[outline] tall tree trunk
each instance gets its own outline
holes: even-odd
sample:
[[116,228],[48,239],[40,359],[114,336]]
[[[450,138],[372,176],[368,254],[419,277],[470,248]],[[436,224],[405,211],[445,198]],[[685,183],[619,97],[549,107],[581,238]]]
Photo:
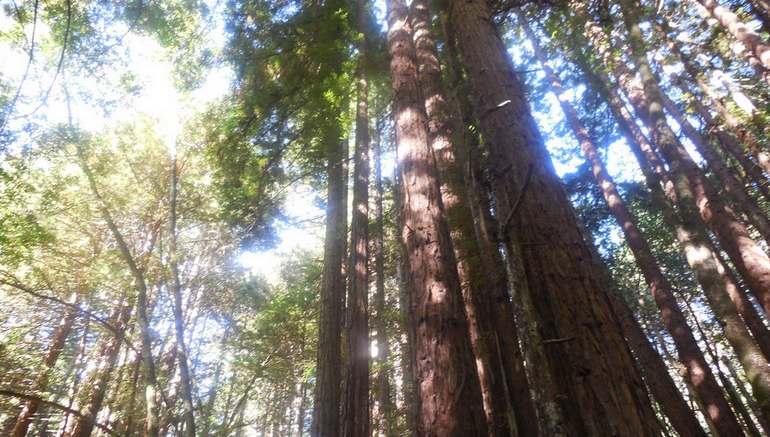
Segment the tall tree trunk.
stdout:
[[763,43],[761,37],[751,30],[741,21],[739,17],[728,8],[722,6],[715,0],[697,0],[697,3],[707,10],[711,16],[737,40],[744,44],[748,52],[746,57],[748,61],[761,75],[762,79],[770,83],[770,77],[767,72],[770,70],[770,46]]
[[[620,131],[625,136],[651,191],[653,203],[659,208],[667,225],[674,230],[684,257],[695,274],[696,279],[704,290],[713,288],[712,293],[727,293],[754,336],[766,357],[770,351],[770,333],[758,313],[739,286],[733,273],[725,263],[718,251],[714,249],[707,232],[700,219],[693,213],[688,217],[678,215],[667,201],[666,196],[675,204],[679,201],[664,165],[653,149],[652,146],[636,124],[617,93],[606,85],[611,83],[608,77],[599,71],[595,71],[588,66],[583,58],[578,57],[577,61],[592,87],[606,99],[617,120]],[[666,187],[666,193],[662,192],[661,183]],[[703,258],[697,256],[698,252],[704,254]]]
[[80,166],[87,178],[93,195],[97,199],[101,216],[107,224],[117,244],[122,257],[130,270],[137,293],[137,322],[139,326],[141,342],[141,349],[146,387],[145,388],[146,411],[145,420],[145,434],[150,437],[157,437],[159,430],[159,396],[157,380],[152,353],[152,345],[148,307],[148,291],[143,272],[132,254],[109,209],[108,204],[99,191],[95,178],[88,165],[80,145],[76,149]]
[[[654,300],[659,308],[663,322],[676,343],[680,361],[687,367],[687,375],[703,399],[710,403],[719,401],[720,388],[705,359],[696,341],[676,300],[670,283],[661,270],[646,240],[636,225],[636,221],[626,206],[611,177],[607,172],[589,135],[569,101],[562,97],[564,90],[558,78],[546,62],[546,58],[527,22],[525,16],[519,13],[519,20],[529,38],[535,53],[570,125],[579,143],[597,184],[602,191],[608,207],[624,234],[626,240],[634,255],[637,265],[644,276]],[[678,423],[681,427],[676,428],[679,433],[685,435],[689,432],[696,432],[697,428],[691,428],[690,423]]]
[[[685,301],[689,312],[705,346],[707,352],[715,368],[722,385],[727,393],[733,408],[738,414],[742,418],[744,427],[748,435],[757,436],[761,435],[747,409],[743,402],[740,398],[734,386],[722,370],[717,354],[714,350],[711,340],[707,335],[689,301]],[[741,383],[737,379],[736,382]]]
[[182,391],[183,419],[185,423],[185,436],[196,437],[196,431],[192,393],[192,383],[188,359],[187,348],[185,342],[184,320],[182,304],[182,288],[178,263],[177,238],[177,201],[178,191],[177,182],[178,174],[176,150],[177,146],[173,145],[171,164],[169,229],[169,256],[172,279],[174,326],[176,338],[176,357],[179,365],[180,375],[180,383]]
[[[407,257],[407,249],[402,239],[398,237],[397,241],[398,251],[398,260],[396,264],[398,281],[399,307],[404,325],[405,337],[401,344],[402,391],[403,403],[401,409],[405,418],[405,431],[408,436],[416,435],[418,424],[418,399],[416,375],[416,354],[415,350],[416,334],[413,312],[412,297],[416,294],[411,291],[411,285],[409,279],[409,261]],[[394,170],[394,180],[392,186],[395,216],[395,227],[397,231],[403,229],[403,220],[400,213],[401,205],[402,180],[400,176],[398,166]],[[395,131],[393,135],[395,145]]]
[[714,149],[707,139],[693,126],[682,112],[666,94],[661,94],[664,106],[668,112],[680,126],[685,134],[695,146],[697,151],[705,158],[709,167],[714,173],[722,184],[725,194],[737,211],[742,211],[750,223],[760,234],[765,241],[770,241],[770,222],[764,213],[749,196],[742,185],[735,177],[722,156]]
[[421,94],[412,29],[407,19],[407,5],[401,0],[387,0],[388,29],[388,46],[390,55],[398,163],[402,182],[401,211],[403,221],[402,238],[406,247],[409,265],[416,338],[415,351],[420,413],[417,434],[423,436],[485,436],[487,432],[481,395],[450,235],[442,202],[435,160],[430,146],[424,98]]
[[496,309],[494,304],[496,300],[503,298],[483,271],[478,246],[475,239],[472,215],[470,211],[460,163],[456,157],[458,148],[453,139],[453,130],[462,128],[451,117],[457,117],[449,106],[443,88],[439,59],[431,26],[431,15],[427,0],[415,0],[412,4],[412,22],[421,90],[425,100],[425,108],[428,120],[429,141],[435,156],[441,183],[441,198],[447,215],[462,293],[464,298],[473,349],[475,354],[487,423],[492,436],[508,436],[516,430],[516,422],[507,387],[507,380],[495,331]]
[[383,187],[381,161],[382,156],[381,145],[381,131],[379,122],[378,127],[375,131],[374,148],[375,170],[375,182],[377,194],[375,205],[375,218],[376,234],[374,247],[376,288],[375,293],[375,309],[377,317],[375,323],[378,352],[377,360],[379,364],[379,369],[377,375],[377,402],[379,410],[379,431],[387,437],[392,437],[394,428],[394,406],[392,402],[389,366],[390,347],[387,328],[385,282],[384,226],[383,207],[384,191]]
[[[84,370],[84,362],[86,358],[86,348],[88,341],[88,337],[90,330],[90,318],[85,320],[85,325],[79,342],[77,354],[73,357],[72,366],[73,380],[68,392],[69,397],[66,407],[72,409],[76,399]],[[68,429],[71,414],[67,410],[61,422],[59,435],[64,435]]]
[[[64,347],[78,313],[75,306],[78,302],[79,294],[73,292],[68,302],[74,307],[68,307],[60,321],[58,326],[54,329],[49,347],[42,361],[43,367],[42,373],[37,378],[33,386],[35,391],[42,393],[47,391],[50,374],[58,359]],[[28,430],[40,405],[37,400],[30,399],[25,402],[21,412],[17,416],[15,424],[11,432],[11,437],[24,437]]]
[[125,334],[131,314],[132,306],[121,299],[120,303],[114,308],[109,318],[110,324],[116,328],[116,332],[103,333],[104,337],[100,343],[96,357],[97,366],[83,382],[83,387],[78,397],[82,400],[79,405],[83,416],[78,418],[73,424],[72,430],[65,434],[71,437],[89,437],[92,432],[108,387],[108,383],[116,362]]
[[[638,396],[643,386],[624,338],[620,335],[619,323],[610,306],[607,290],[603,287],[569,201],[555,173],[527,104],[523,87],[516,76],[504,45],[494,26],[489,5],[482,0],[451,0],[449,6],[449,17],[470,82],[474,111],[480,123],[481,132],[489,150],[493,185],[501,232],[509,257],[521,260],[525,288],[519,288],[534,304],[536,319],[540,322],[547,364],[560,393],[555,399],[561,406],[565,418],[564,433],[568,435],[656,435],[658,427],[649,400]],[[576,402],[581,405],[580,409],[573,408]]]
[[680,436],[706,436],[692,409],[691,411],[668,371],[666,364],[658,353],[650,343],[646,335],[625,302],[618,296],[611,294],[614,309],[618,315],[624,332],[639,363],[641,369],[645,376],[645,380],[653,395],[674,428]]
[[[436,153],[437,157],[446,157],[451,171],[445,185],[454,185],[457,192],[463,195],[465,209],[460,210],[461,214],[471,216],[460,219],[460,223],[471,224],[472,229],[466,230],[466,235],[474,235],[476,240],[467,240],[469,272],[475,288],[480,291],[474,305],[480,309],[481,318],[491,318],[490,336],[484,340],[491,353],[492,364],[502,367],[503,380],[507,386],[507,396],[515,415],[508,421],[519,435],[538,435],[541,431],[538,421],[530,420],[537,415],[524,365],[524,357],[519,344],[521,331],[514,317],[514,300],[509,286],[506,265],[501,255],[497,235],[498,226],[491,212],[488,188],[479,180],[481,163],[478,136],[470,131],[463,121],[472,119],[470,104],[462,89],[467,85],[462,76],[462,69],[456,44],[444,15],[442,19],[442,27],[447,50],[447,80],[449,91],[446,108],[437,107],[437,119],[449,116],[450,128],[446,133],[453,147]],[[445,128],[430,125],[432,130],[440,134]]]
[[[767,178],[762,172],[762,167],[749,159],[739,140],[749,145],[749,150],[757,149],[756,140],[752,132],[748,129],[731,113],[727,109],[712,87],[701,75],[699,69],[682,50],[677,40],[669,36],[671,28],[664,19],[653,23],[656,31],[664,40],[668,48],[678,59],[682,63],[683,69],[700,90],[703,95],[708,98],[708,105],[714,108],[722,123],[731,131],[733,135],[719,127],[705,104],[700,101],[695,101],[696,109],[706,123],[714,130],[720,143],[739,163],[746,173],[754,182],[757,188],[766,199],[770,200],[770,183]],[[692,57],[698,53],[692,53]]]
[[662,94],[646,57],[645,44],[636,17],[641,16],[637,5],[629,0],[624,0],[622,4],[632,52],[636,67],[641,75],[644,88],[641,118],[647,121],[653,137],[653,142],[659,149],[669,163],[676,193],[680,200],[680,213],[689,217],[695,215],[696,211],[713,232],[738,269],[750,289],[757,297],[766,310],[770,310],[770,258],[751,238],[746,228],[737,218],[732,210],[716,195],[701,171],[678,141],[675,134],[666,122]]
[[[368,317],[368,230],[369,146],[370,141],[368,111],[368,84],[365,72],[365,43],[360,46],[358,71],[356,77],[357,87],[356,131],[354,156],[353,193],[350,256],[349,260],[348,281],[347,317],[349,321],[348,332],[348,348],[347,355],[349,363],[346,387],[344,436],[348,437],[369,436],[369,359],[370,355]],[[359,1],[359,25],[363,28],[365,21],[365,2]]]
[[[643,111],[650,122],[653,139],[670,164],[674,178],[677,196],[688,203],[680,202],[680,211],[686,212],[696,202],[701,211],[701,216],[714,230],[728,251],[738,249],[742,252],[739,259],[762,267],[765,263],[768,268],[765,279],[770,280],[770,259],[752,241],[745,230],[729,209],[716,199],[712,190],[706,196],[706,183],[698,167],[691,161],[668,125],[662,111],[664,99],[647,60],[642,35],[637,20],[639,13],[638,7],[630,0],[622,0],[623,13],[636,66],[641,75],[647,104]],[[705,287],[704,291],[711,307],[718,316],[724,320],[726,334],[747,372],[751,374],[752,382],[758,389],[758,399],[766,409],[770,398],[770,367],[747,331],[728,295],[712,287]],[[723,433],[732,432],[736,434],[742,432],[734,416],[725,418],[717,416],[713,422]],[[689,255],[695,257],[697,261],[714,263],[703,254],[694,253]],[[752,280],[744,275],[748,282]],[[715,274],[714,281],[719,279]]]
[[330,133],[328,139],[326,228],[324,247],[324,266],[320,298],[318,355],[316,365],[316,378],[314,398],[313,422],[311,432],[312,437],[339,437],[341,360],[341,331],[342,305],[345,288],[342,270],[347,234],[347,204],[343,203],[346,196],[346,186],[343,176],[343,162],[346,158],[345,144],[336,131]]

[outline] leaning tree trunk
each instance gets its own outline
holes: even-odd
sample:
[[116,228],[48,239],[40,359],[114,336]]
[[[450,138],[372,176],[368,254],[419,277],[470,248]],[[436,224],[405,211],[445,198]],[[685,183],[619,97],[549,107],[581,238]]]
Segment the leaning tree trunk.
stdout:
[[101,340],[96,357],[97,366],[85,380],[79,396],[82,400],[79,404],[83,415],[74,422],[71,430],[65,434],[70,437],[90,437],[107,390],[109,381],[122,345],[127,327],[131,314],[132,306],[121,299],[120,303],[114,308],[109,318],[110,324],[115,328],[115,332],[104,332],[105,339]]
[[767,74],[770,69],[770,46],[763,43],[761,37],[751,30],[741,21],[739,17],[728,8],[722,6],[715,0],[697,0],[697,3],[707,10],[710,15],[720,23],[734,38],[742,43],[748,51],[746,56],[748,61],[762,76],[762,79],[770,83],[770,76]]
[[537,319],[541,324],[543,343],[550,371],[561,393],[556,399],[561,404],[565,419],[564,430],[567,435],[656,435],[658,426],[648,399],[640,396],[643,386],[604,287],[593,264],[590,252],[569,201],[555,173],[524,96],[524,90],[514,71],[505,46],[497,33],[488,4],[482,0],[452,0],[449,4],[449,17],[470,82],[474,110],[489,152],[494,191],[501,232],[509,257],[518,251],[526,286],[524,290],[534,304]]
[[[47,391],[50,374],[58,359],[64,347],[78,313],[76,307],[79,297],[77,293],[73,293],[69,301],[72,306],[68,306],[58,325],[54,330],[48,350],[43,359],[43,369],[41,374],[37,378],[33,387],[36,392],[42,393]],[[11,437],[23,437],[26,435],[30,425],[40,405],[39,401],[34,399],[29,399],[24,404],[22,410],[16,418],[16,422],[11,432]]]
[[180,383],[182,391],[183,419],[185,423],[185,435],[192,437],[196,437],[196,431],[192,390],[192,378],[188,362],[187,347],[185,343],[184,318],[182,304],[182,287],[180,279],[179,263],[177,245],[177,200],[178,190],[177,181],[178,175],[176,151],[174,146],[171,164],[170,208],[169,221],[169,231],[170,237],[169,250],[170,264],[172,276],[173,308],[176,352],[175,354],[179,365],[180,375]]
[[398,162],[402,184],[401,190],[402,239],[406,247],[409,264],[416,339],[415,346],[419,404],[418,435],[465,436],[487,436],[487,430],[479,385],[449,230],[442,202],[435,160],[430,147],[424,101],[420,91],[415,50],[406,4],[401,0],[387,0],[388,28],[388,46],[390,54]]
[[[708,394],[719,393],[720,389],[688,325],[674,294],[670,283],[661,270],[646,240],[636,224],[636,220],[627,208],[611,177],[607,172],[594,144],[571,104],[562,97],[564,90],[558,78],[546,62],[546,58],[524,16],[519,14],[519,20],[529,38],[535,53],[560,104],[568,122],[577,138],[587,162],[591,168],[596,183],[602,191],[609,209],[621,228],[638,266],[644,276],[654,300],[659,308],[663,322],[676,343],[680,361],[687,367],[687,374],[703,398],[709,400]],[[691,432],[697,432],[698,428],[691,428],[692,423],[672,421],[680,435],[687,435]],[[665,408],[664,402],[671,401],[670,397],[658,399]]]
[[681,200],[680,212],[689,216],[695,215],[695,211],[710,228],[741,274],[750,290],[754,293],[766,311],[770,311],[770,258],[756,243],[750,236],[745,226],[737,218],[732,210],[717,196],[699,168],[678,141],[674,132],[668,125],[662,110],[663,104],[661,93],[646,57],[644,41],[635,18],[639,13],[634,2],[627,1],[623,3],[628,13],[624,15],[630,35],[629,40],[637,68],[642,75],[644,86],[640,116],[646,121],[653,135],[653,141],[669,163],[676,193]]

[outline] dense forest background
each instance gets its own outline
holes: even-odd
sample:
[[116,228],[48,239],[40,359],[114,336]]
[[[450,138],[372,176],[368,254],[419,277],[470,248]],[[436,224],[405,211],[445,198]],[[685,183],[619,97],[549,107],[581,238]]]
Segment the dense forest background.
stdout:
[[770,434],[770,8],[767,0],[383,0],[0,0],[0,435],[5,436],[479,436],[761,436]]

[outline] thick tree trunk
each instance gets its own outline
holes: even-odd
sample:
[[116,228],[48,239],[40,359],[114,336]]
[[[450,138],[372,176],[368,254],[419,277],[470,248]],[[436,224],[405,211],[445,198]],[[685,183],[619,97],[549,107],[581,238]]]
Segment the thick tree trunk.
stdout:
[[[688,369],[687,375],[695,386],[706,395],[719,392],[719,387],[695,339],[677,302],[670,284],[660,268],[646,240],[638,228],[634,219],[617,190],[614,182],[607,172],[589,135],[571,104],[562,97],[564,90],[558,78],[545,61],[545,56],[523,15],[519,13],[519,21],[524,28],[534,49],[535,54],[542,66],[546,76],[579,143],[587,162],[591,168],[594,177],[603,194],[610,211],[623,231],[626,240],[634,255],[636,262],[647,282],[654,300],[659,308],[663,322],[677,345],[680,360]],[[698,430],[691,428],[690,423],[675,423],[678,432],[683,435]],[[671,400],[667,398],[658,400],[662,403]]]
[[169,245],[170,266],[172,275],[173,309],[176,340],[176,357],[179,364],[183,411],[183,419],[185,423],[185,435],[195,437],[196,433],[192,392],[192,383],[185,340],[184,320],[182,304],[182,288],[178,263],[177,238],[177,197],[178,193],[177,182],[178,174],[176,152],[174,148],[171,164],[170,206],[169,225],[170,240]]
[[[407,257],[407,249],[402,239],[398,237],[397,241],[398,251],[398,260],[396,264],[398,281],[399,307],[402,318],[402,326],[405,333],[401,346],[401,357],[400,361],[403,378],[402,383],[402,392],[403,404],[400,408],[405,419],[405,431],[408,436],[416,435],[418,425],[418,399],[416,375],[416,367],[415,338],[416,334],[412,298],[414,294],[411,290],[411,285],[409,279],[409,261]],[[400,177],[398,166],[394,170],[394,180],[392,186],[395,216],[395,229],[400,231],[403,227],[403,222],[400,212],[402,208],[401,203],[402,181]]]
[[770,70],[770,46],[763,43],[761,37],[751,30],[741,21],[739,17],[728,8],[722,6],[715,0],[697,0],[697,3],[707,10],[711,16],[715,19],[737,40],[744,44],[748,52],[747,57],[748,62],[762,75],[763,80],[770,82],[770,78],[767,71]]
[[[353,194],[350,250],[348,280],[347,319],[349,323],[347,335],[348,344],[347,357],[349,363],[347,381],[343,430],[346,437],[369,436],[369,359],[370,355],[368,317],[368,250],[369,238],[368,227],[369,150],[370,144],[368,109],[368,84],[365,72],[366,40],[359,47],[359,61],[356,77],[356,91],[357,95],[353,185]],[[365,31],[366,3],[360,0],[358,6],[359,26],[361,31]]]
[[509,256],[520,260],[527,287],[523,289],[533,303],[542,331],[543,343],[549,368],[560,394],[557,398],[565,417],[564,432],[568,435],[657,435],[657,424],[648,399],[639,397],[643,385],[609,302],[608,291],[603,287],[569,201],[555,173],[527,104],[523,88],[516,76],[504,45],[497,33],[488,4],[480,0],[452,0],[449,6],[449,17],[470,82],[475,115],[479,120],[482,134],[489,149],[494,191],[502,236]]
[[[54,329],[49,347],[42,361],[43,367],[42,373],[38,376],[33,386],[35,391],[39,393],[43,393],[47,390],[51,370],[55,365],[64,347],[78,313],[74,307],[68,307],[60,321],[58,326]],[[16,422],[11,432],[11,437],[24,437],[28,430],[40,405],[38,401],[34,399],[29,399],[24,404],[22,410],[16,418]],[[70,305],[77,305],[79,294],[73,293],[69,300]]]
[[97,366],[85,380],[79,398],[83,401],[79,403],[83,417],[79,417],[73,424],[72,428],[66,435],[73,437],[89,437],[93,430],[97,416],[101,408],[108,387],[108,383],[116,362],[125,334],[131,314],[132,306],[121,299],[121,303],[114,308],[109,318],[110,324],[116,328],[116,332],[104,333],[105,338],[101,340],[96,357]]
[[537,415],[531,392],[531,386],[525,370],[523,353],[519,345],[521,331],[514,317],[514,300],[509,286],[506,265],[501,255],[497,237],[498,226],[492,214],[489,199],[490,192],[480,180],[480,153],[477,134],[472,133],[462,121],[472,119],[469,100],[462,90],[467,85],[462,76],[462,69],[455,40],[449,30],[447,20],[443,16],[442,25],[449,60],[446,67],[449,92],[447,96],[448,107],[444,109],[451,118],[451,141],[454,146],[452,161],[455,174],[449,176],[451,181],[465,197],[464,202],[471,216],[465,219],[470,221],[475,240],[469,247],[476,254],[468,258],[476,272],[472,275],[481,293],[481,302],[476,304],[492,321],[490,336],[486,341],[491,351],[499,351],[498,357],[507,390],[508,399],[513,408],[514,418],[508,420],[520,436],[541,434],[539,422],[531,419]]
[[692,409],[691,411],[668,371],[666,364],[658,353],[650,343],[642,328],[636,320],[625,302],[619,297],[612,294],[611,297],[614,308],[620,320],[623,331],[627,338],[645,376],[645,380],[653,395],[674,428],[680,436],[706,436]]
[[434,152],[441,182],[441,197],[448,219],[461,287],[477,366],[487,422],[491,436],[509,436],[516,431],[516,422],[507,387],[506,371],[502,366],[502,352],[496,339],[495,324],[495,301],[501,298],[487,274],[483,272],[478,246],[475,240],[472,214],[468,206],[468,200],[460,163],[456,156],[458,151],[453,136],[453,130],[462,128],[452,121],[453,114],[445,95],[441,77],[440,63],[431,26],[431,16],[427,0],[415,0],[412,4],[413,30],[421,88],[425,101],[425,108],[428,119],[429,142]]
[[347,208],[344,202],[346,187],[344,182],[342,165],[345,158],[345,144],[334,131],[328,138],[327,189],[326,224],[324,251],[324,266],[320,299],[319,326],[319,338],[314,399],[313,422],[311,432],[312,437],[339,437],[341,358],[341,328],[342,308],[340,304],[343,300],[345,288],[342,269],[347,237]]
[[388,24],[388,45],[391,58],[391,67],[398,162],[402,184],[401,211],[403,221],[402,238],[406,247],[409,265],[416,338],[415,346],[420,415],[417,434],[421,436],[473,437],[488,435],[469,333],[449,230],[442,202],[435,161],[430,147],[424,99],[420,92],[415,47],[412,38],[412,30],[407,20],[407,8],[403,0],[388,0],[387,4]]

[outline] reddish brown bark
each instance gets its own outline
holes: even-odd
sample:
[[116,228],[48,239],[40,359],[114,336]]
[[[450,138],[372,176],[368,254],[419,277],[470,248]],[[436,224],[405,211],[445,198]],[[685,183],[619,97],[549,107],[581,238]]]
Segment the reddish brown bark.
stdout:
[[461,53],[470,84],[474,110],[489,152],[493,187],[501,231],[508,255],[520,261],[526,288],[522,290],[533,303],[535,319],[539,321],[548,368],[560,393],[554,399],[560,404],[564,417],[563,432],[569,435],[656,435],[657,424],[647,398],[640,397],[643,386],[607,296],[569,201],[554,171],[527,104],[523,88],[514,71],[505,46],[497,34],[488,4],[480,0],[454,0],[449,3],[449,19]]
[[[714,191],[700,169],[677,139],[675,134],[668,124],[662,111],[664,105],[661,91],[646,57],[643,39],[639,30],[638,35],[629,38],[637,69],[642,75],[643,90],[632,90],[629,94],[629,98],[639,110],[639,114],[651,130],[654,143],[669,164],[674,189],[679,199],[679,210],[685,219],[698,222],[693,216],[697,214],[714,233],[723,248],[728,254],[748,286],[766,310],[770,309],[770,259],[750,236],[745,226],[737,217],[733,211]],[[634,20],[627,20],[629,29],[638,28]],[[629,3],[627,9],[635,11],[635,4]],[[626,88],[627,79],[620,79],[620,84]],[[639,16],[637,11],[630,16]]]
[[[688,376],[696,387],[713,392],[719,392],[719,387],[694,337],[676,300],[671,285],[660,268],[646,240],[638,228],[634,219],[617,190],[614,182],[607,172],[589,135],[569,101],[562,98],[564,90],[558,78],[545,61],[545,56],[523,15],[519,14],[519,20],[528,36],[545,74],[580,145],[587,162],[591,168],[595,181],[602,191],[610,211],[623,231],[626,240],[634,255],[637,265],[644,276],[654,300],[659,308],[663,322],[675,341],[681,362],[688,368]],[[665,410],[675,412],[672,421],[680,434],[687,435],[691,432],[697,432],[688,421],[675,421],[680,415],[676,407],[666,403],[677,401],[669,396],[657,398]],[[645,347],[638,340],[631,344],[637,345],[637,349]],[[626,331],[631,329],[626,319]]]
[[728,8],[722,6],[715,0],[696,0],[700,5],[708,11],[710,15],[714,18],[737,40],[744,44],[748,51],[747,56],[748,62],[759,71],[765,81],[770,81],[767,70],[770,70],[770,46],[763,43],[761,37],[751,30],[741,21],[739,17]]
[[[453,134],[454,129],[461,129],[445,95],[435,40],[431,32],[431,22],[428,1],[416,0],[412,4],[412,21],[421,89],[424,97],[429,129],[429,141],[436,157],[441,183],[441,196],[448,219],[455,256],[458,262],[457,268],[464,300],[479,377],[487,423],[492,436],[509,436],[517,427],[507,382],[514,368],[504,369],[502,356],[506,351],[501,351],[494,325],[499,317],[494,302],[504,297],[498,295],[499,291],[483,268],[478,245],[475,239],[472,214],[469,208],[465,182],[462,175],[462,165],[456,157],[458,148]],[[497,268],[504,269],[503,265],[498,263]],[[522,419],[522,426],[527,424]]]
[[389,0],[387,4],[388,26],[388,45],[390,55],[398,162],[402,184],[401,209],[403,224],[402,236],[409,261],[413,316],[415,327],[415,349],[419,404],[418,435],[434,436],[485,436],[487,432],[482,401],[456,267],[448,226],[442,202],[435,161],[430,147],[424,99],[421,95],[412,30],[407,20],[407,8],[403,0]]

